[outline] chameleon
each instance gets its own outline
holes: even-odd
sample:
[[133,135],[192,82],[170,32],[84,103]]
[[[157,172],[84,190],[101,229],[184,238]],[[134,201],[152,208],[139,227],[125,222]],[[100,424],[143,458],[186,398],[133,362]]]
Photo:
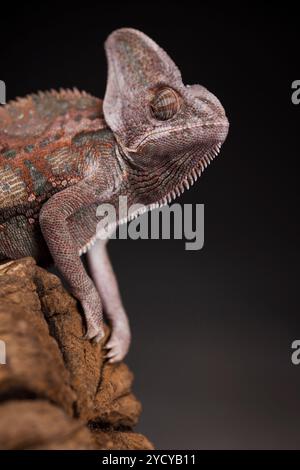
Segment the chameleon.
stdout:
[[107,202],[117,208],[120,196],[126,196],[129,204],[142,204],[149,209],[170,203],[192,185],[218,153],[228,134],[229,124],[223,107],[218,99],[202,85],[184,85],[179,70],[167,53],[145,34],[132,28],[120,28],[109,35],[105,43],[108,71],[106,90],[102,100],[78,89],[40,92],[16,99],[0,107],[0,260],[15,259],[32,255],[40,263],[53,262],[68,284],[70,291],[81,304],[86,325],[85,340],[100,342],[104,335],[104,313],[111,326],[111,334],[105,346],[107,360],[112,363],[122,360],[128,351],[131,339],[130,326],[107,250],[107,241],[97,236],[97,207]]

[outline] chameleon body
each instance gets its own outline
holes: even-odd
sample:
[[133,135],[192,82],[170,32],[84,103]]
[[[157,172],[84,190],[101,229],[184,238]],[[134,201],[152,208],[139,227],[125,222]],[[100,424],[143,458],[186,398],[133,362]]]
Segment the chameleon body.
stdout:
[[[71,292],[81,302],[87,325],[86,338],[98,341],[103,337],[103,310],[112,324],[112,333],[107,345],[110,362],[121,360],[127,352],[130,341],[129,323],[120,296],[117,284],[106,250],[105,241],[97,238],[96,229],[98,221],[96,210],[100,203],[111,203],[118,209],[118,197],[127,195],[129,205],[139,203],[151,208],[170,202],[193,184],[218,152],[227,135],[228,123],[224,110],[217,98],[200,85],[184,86],[178,69],[166,53],[146,35],[134,29],[124,28],[112,32],[105,44],[108,61],[108,79],[106,93],[103,101],[84,92],[66,90],[45,92],[19,99],[0,108],[0,259],[14,259],[25,256],[34,256],[39,263],[52,259],[69,284]],[[80,256],[87,251],[89,274],[85,269]]]

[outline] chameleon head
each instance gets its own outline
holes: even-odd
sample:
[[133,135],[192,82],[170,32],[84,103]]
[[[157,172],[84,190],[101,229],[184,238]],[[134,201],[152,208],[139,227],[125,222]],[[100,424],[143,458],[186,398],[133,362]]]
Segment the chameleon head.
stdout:
[[227,135],[229,125],[223,107],[217,98],[201,85],[184,86],[180,72],[172,60],[157,44],[144,34],[134,29],[123,28],[113,32],[108,38],[105,45],[108,61],[108,82],[103,107],[106,122],[113,132],[128,166],[133,170],[144,188],[143,179],[147,178],[148,186],[142,199],[144,203],[155,194],[156,201],[164,202],[177,196],[192,184],[217,154]]

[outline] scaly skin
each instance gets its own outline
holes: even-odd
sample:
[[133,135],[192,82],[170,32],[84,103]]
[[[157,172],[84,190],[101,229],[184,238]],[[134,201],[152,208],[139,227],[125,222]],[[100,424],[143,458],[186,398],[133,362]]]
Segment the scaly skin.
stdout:
[[[107,89],[103,102],[83,92],[65,90],[41,93],[18,100],[0,108],[0,259],[34,256],[39,263],[52,259],[69,284],[71,291],[82,304],[87,324],[86,338],[98,341],[103,337],[103,308],[112,326],[112,335],[107,345],[109,361],[114,362],[121,360],[128,351],[130,340],[129,323],[120,296],[117,284],[106,250],[105,241],[97,240],[96,227],[99,220],[96,215],[96,207],[102,203],[113,203],[117,211],[119,196],[127,195],[128,205],[141,203],[150,208],[169,202],[194,183],[219,150],[227,135],[228,123],[223,107],[215,97],[200,85],[184,86],[178,69],[166,53],[144,34],[132,29],[121,29],[112,33],[105,43],[109,67]],[[85,271],[80,255],[86,252],[90,274]]]

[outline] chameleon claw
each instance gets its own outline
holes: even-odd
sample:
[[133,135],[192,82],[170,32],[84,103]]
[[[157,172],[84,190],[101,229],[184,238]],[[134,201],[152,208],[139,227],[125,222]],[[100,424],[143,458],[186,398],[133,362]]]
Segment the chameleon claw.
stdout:
[[100,333],[94,337],[92,338],[92,342],[97,344],[101,342],[101,341],[104,337],[105,336],[104,332],[102,332]]
[[106,358],[109,359],[110,359],[118,354],[116,351],[112,350],[106,354]]
[[105,334],[104,330],[101,327],[98,331],[94,329],[89,330],[89,328],[87,331],[82,337],[83,340],[88,340],[93,342],[94,343],[98,343],[104,338]]
[[120,362],[122,359],[122,357],[117,354],[116,355],[110,358],[109,358],[108,362],[111,364],[118,362]]

